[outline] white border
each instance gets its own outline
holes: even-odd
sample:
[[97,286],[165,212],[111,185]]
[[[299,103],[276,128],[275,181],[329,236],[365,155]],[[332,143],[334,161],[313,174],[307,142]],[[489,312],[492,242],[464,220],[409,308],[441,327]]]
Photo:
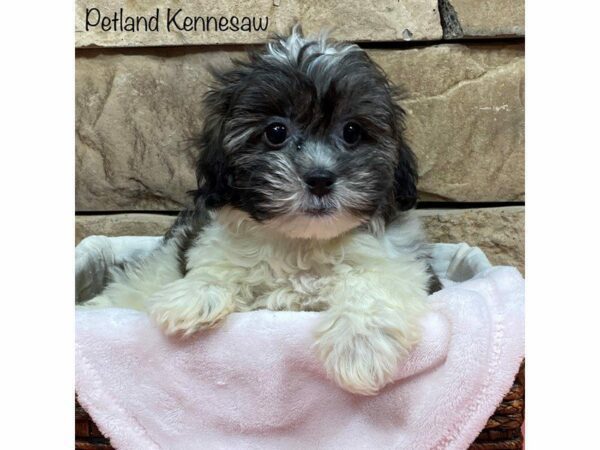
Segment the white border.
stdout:
[[1,12],[0,37],[2,44],[1,131],[0,191],[2,195],[1,245],[2,280],[0,340],[2,344],[1,399],[3,413],[1,446],[8,449],[29,448],[71,449],[74,445],[73,403],[74,399],[73,325],[74,269],[73,255],[74,235],[74,21],[74,4],[70,2],[17,2],[4,2]]
[[526,440],[528,449],[586,449],[597,448],[600,371],[599,357],[600,305],[598,261],[600,224],[600,157],[600,95],[600,52],[598,48],[598,20],[600,8],[596,2],[547,2],[528,0],[527,5],[526,54],[526,249],[527,303]]

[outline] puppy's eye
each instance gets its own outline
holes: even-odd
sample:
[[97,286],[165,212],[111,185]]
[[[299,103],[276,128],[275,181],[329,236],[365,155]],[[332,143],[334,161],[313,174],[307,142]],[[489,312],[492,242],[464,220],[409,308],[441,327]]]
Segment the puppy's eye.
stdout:
[[360,126],[355,122],[349,122],[345,124],[343,131],[343,138],[346,143],[350,145],[354,145],[360,141],[362,133]]
[[287,128],[284,124],[280,123],[274,123],[267,126],[264,132],[265,138],[268,144],[274,147],[278,147],[282,145],[286,141],[288,134]]

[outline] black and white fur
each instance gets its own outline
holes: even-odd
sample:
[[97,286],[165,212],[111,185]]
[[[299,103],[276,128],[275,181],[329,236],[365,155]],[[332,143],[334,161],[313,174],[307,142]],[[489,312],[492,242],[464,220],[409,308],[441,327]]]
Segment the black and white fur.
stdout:
[[399,361],[419,339],[418,319],[433,281],[429,272],[419,223],[410,211],[417,201],[415,157],[403,138],[403,110],[396,104],[394,90],[381,70],[357,45],[333,42],[324,36],[306,39],[296,26],[290,36],[273,39],[262,52],[251,54],[247,62],[235,62],[233,68],[215,74],[215,83],[205,98],[206,121],[197,143],[201,151],[197,168],[198,187],[193,207],[183,212],[166,236],[163,245],[148,257],[113,273],[113,280],[100,295],[86,304],[90,306],[117,306],[147,311],[166,333],[187,335],[216,325],[231,312],[260,309],[324,311],[315,333],[317,350],[329,376],[350,393],[374,394],[391,380]]

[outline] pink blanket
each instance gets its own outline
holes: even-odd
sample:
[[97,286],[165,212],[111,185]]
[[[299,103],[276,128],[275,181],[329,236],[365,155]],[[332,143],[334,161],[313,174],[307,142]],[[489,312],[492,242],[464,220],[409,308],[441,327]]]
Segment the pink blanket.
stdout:
[[481,257],[469,262],[469,255],[453,262],[437,265],[463,279],[470,269],[479,273],[462,282],[445,280],[446,288],[430,297],[432,311],[423,320],[423,341],[397,370],[396,382],[371,398],[347,393],[328,380],[311,348],[313,329],[320,313],[259,311],[233,314],[222,327],[183,342],[163,336],[141,312],[114,309],[78,311],[76,315],[76,387],[79,400],[116,449],[327,449],[331,448],[400,449],[466,449],[475,438],[512,384],[524,352],[523,278],[515,268],[481,265]]

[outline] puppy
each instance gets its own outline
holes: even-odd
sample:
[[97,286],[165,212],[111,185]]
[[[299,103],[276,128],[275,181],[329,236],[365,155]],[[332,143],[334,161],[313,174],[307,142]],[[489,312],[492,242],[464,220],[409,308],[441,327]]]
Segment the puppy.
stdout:
[[114,271],[110,285],[87,305],[127,307],[146,311],[167,334],[187,335],[215,326],[231,312],[261,309],[323,312],[316,334],[316,348],[329,376],[345,390],[361,394],[374,394],[391,380],[399,362],[419,339],[419,316],[424,310],[428,291],[436,282],[429,269],[419,223],[409,211],[417,201],[415,157],[403,137],[403,111],[396,102],[394,90],[380,68],[356,45],[331,41],[323,35],[306,39],[296,26],[288,37],[276,37],[260,52],[251,54],[247,62],[235,62],[233,68],[214,73],[215,82],[204,99],[206,119],[197,143],[200,148],[194,206],[182,212],[159,248],[144,259]]

